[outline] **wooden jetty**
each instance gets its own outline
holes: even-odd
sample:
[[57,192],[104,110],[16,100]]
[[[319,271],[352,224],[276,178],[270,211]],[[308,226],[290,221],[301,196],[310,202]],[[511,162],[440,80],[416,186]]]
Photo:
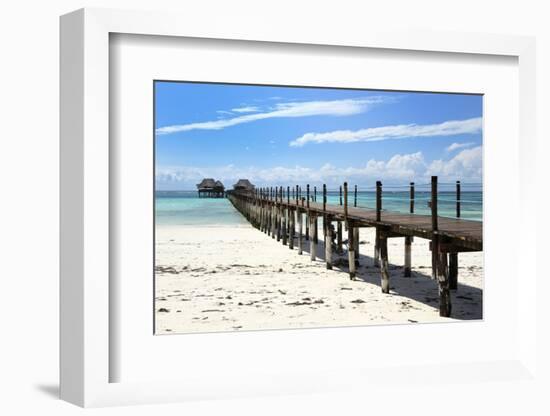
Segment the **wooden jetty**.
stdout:
[[415,183],[410,183],[410,213],[384,211],[382,207],[383,189],[381,181],[376,183],[376,209],[357,208],[357,187],[354,188],[353,207],[349,203],[349,192],[347,182],[340,189],[340,205],[327,204],[327,189],[323,184],[323,202],[317,202],[317,189],[312,196],[307,185],[305,198],[300,187],[275,187],[228,191],[228,198],[237,210],[243,214],[252,225],[293,249],[297,242],[298,254],[302,254],[304,240],[309,241],[311,261],[317,259],[318,229],[318,219],[322,217],[326,267],[331,270],[333,249],[341,252],[344,241],[343,229],[347,230],[348,266],[350,279],[355,279],[359,256],[359,227],[375,227],[374,265],[380,268],[382,293],[390,293],[387,239],[392,238],[405,238],[404,273],[406,277],[411,275],[411,244],[414,237],[430,240],[430,249],[432,253],[432,277],[438,281],[440,316],[451,316],[451,303],[450,290],[457,289],[458,273],[458,252],[482,251],[482,222],[460,219],[460,182],[456,183],[456,218],[438,217],[438,181],[435,175],[431,181],[430,201],[431,215],[419,215],[415,213]]

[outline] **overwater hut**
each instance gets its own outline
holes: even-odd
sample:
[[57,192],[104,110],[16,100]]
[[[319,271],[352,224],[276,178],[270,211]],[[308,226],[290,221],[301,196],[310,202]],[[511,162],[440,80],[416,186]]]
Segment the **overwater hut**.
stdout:
[[233,189],[234,191],[238,191],[253,192],[255,188],[255,186],[247,179],[239,179],[236,184],[233,185]]
[[201,183],[197,184],[198,193],[199,197],[203,197],[218,198],[224,197],[225,193],[225,189],[223,183],[219,181],[216,181],[212,178],[206,178],[201,181]]

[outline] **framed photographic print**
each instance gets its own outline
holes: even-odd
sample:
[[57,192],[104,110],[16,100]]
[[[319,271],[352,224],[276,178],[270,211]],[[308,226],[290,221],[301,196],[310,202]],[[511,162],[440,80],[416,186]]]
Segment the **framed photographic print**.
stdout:
[[277,329],[482,319],[483,266],[482,249],[482,99],[481,95],[210,83],[155,81],[155,334],[264,329]]
[[[249,26],[245,35],[233,33],[230,26],[204,27],[190,18],[165,14],[86,9],[61,17],[61,168],[62,204],[61,395],[82,407],[352,389],[401,379],[405,386],[451,379],[474,383],[480,380],[523,379],[532,369],[534,303],[526,282],[534,283],[536,273],[519,275],[519,265],[526,267],[533,218],[524,215],[534,157],[527,144],[533,140],[534,52],[531,38],[466,34],[390,33],[374,29],[327,34],[323,29],[279,31],[275,26]],[[509,227],[509,216],[516,216],[521,226]]]

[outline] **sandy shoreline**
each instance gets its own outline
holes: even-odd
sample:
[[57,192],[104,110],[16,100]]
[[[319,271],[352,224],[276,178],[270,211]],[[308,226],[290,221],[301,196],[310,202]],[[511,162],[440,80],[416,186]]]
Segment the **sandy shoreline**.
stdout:
[[[299,257],[296,247],[292,250],[251,226],[193,227],[158,225],[156,229],[156,292],[155,296],[156,330],[157,334],[243,330],[297,328],[420,322],[439,322],[478,319],[482,319],[483,252],[461,253],[459,257],[458,291],[452,291],[452,318],[439,317],[437,283],[431,279],[431,259],[427,240],[415,239],[412,248],[412,278],[403,277],[404,238],[389,238],[388,247],[390,266],[390,294],[381,294],[379,269],[372,266],[374,230],[362,227],[360,234],[360,265],[357,271],[357,281],[350,281],[346,261],[341,263],[335,254],[333,270],[327,270],[322,257],[311,263],[309,253],[309,241],[304,246],[304,253]],[[319,242],[318,255],[324,257],[324,246]]]

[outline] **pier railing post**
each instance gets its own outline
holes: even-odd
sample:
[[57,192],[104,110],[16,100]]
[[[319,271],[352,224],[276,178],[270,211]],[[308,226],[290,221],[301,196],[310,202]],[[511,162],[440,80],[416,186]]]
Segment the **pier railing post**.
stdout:
[[[413,238],[410,236],[406,236],[405,238],[404,269],[404,277],[411,277],[412,249],[412,242]],[[415,195],[414,182],[410,182],[409,199],[410,204],[409,205],[409,211],[412,215],[414,212],[414,201]]]
[[437,280],[437,269],[439,249],[437,232],[438,230],[438,203],[437,199],[438,195],[438,187],[437,176],[431,176],[431,197],[430,202],[431,214],[432,242],[432,278]]
[[382,185],[381,181],[377,181],[376,184],[376,221],[379,222],[381,221],[382,199]]
[[331,268],[332,270],[332,227],[329,216],[326,216],[326,220],[324,236],[325,240],[325,252],[326,268],[330,270]]
[[459,218],[460,218],[461,214],[461,185],[460,181],[456,181],[456,217]]
[[[458,252],[449,252],[449,288],[456,291],[458,283]],[[456,217],[459,218],[461,217],[461,182],[456,180]]]
[[[341,220],[337,220],[337,250],[340,255],[343,251],[342,242],[343,242],[342,229],[342,224]],[[342,192],[342,186],[340,186],[339,189],[339,205],[341,206],[343,205]]]
[[381,289],[383,293],[389,293],[390,288],[389,281],[389,264],[388,257],[387,240],[388,240],[387,236],[384,232],[380,232],[379,237],[380,257],[381,279]]
[[303,235],[303,224],[302,211],[303,209],[304,201],[302,198],[302,206],[301,208],[297,208],[298,224],[298,254],[302,255]]
[[344,220],[347,227],[348,219],[348,186],[347,182],[344,182]]
[[354,280],[356,275],[355,248],[354,245],[355,241],[354,234],[354,228],[352,224],[348,224],[348,260],[350,280]]
[[438,233],[438,206],[437,201],[438,185],[437,176],[432,176],[431,183],[431,202],[432,224],[432,262],[438,282],[439,290],[439,296],[440,316],[445,317],[449,317],[451,313],[451,302],[449,286],[448,266],[447,257],[447,253],[441,251],[440,242],[440,236]]
[[[382,185],[381,181],[376,181],[376,220],[377,222],[381,221],[382,197]],[[373,263],[375,267],[380,266],[380,227],[376,226],[375,236],[374,255]]]
[[354,207],[357,207],[357,185],[354,185]]
[[309,216],[311,225],[310,227],[312,230],[312,235],[310,239],[310,255],[311,261],[315,261],[316,260],[317,244],[317,238],[316,231],[317,233],[317,228],[314,223],[318,222],[317,221],[316,214],[311,214],[311,211]]
[[308,183],[306,186],[306,203],[307,211],[306,209],[305,230],[305,237],[306,241],[308,241],[310,237],[310,214],[309,210],[310,204],[310,186]]

